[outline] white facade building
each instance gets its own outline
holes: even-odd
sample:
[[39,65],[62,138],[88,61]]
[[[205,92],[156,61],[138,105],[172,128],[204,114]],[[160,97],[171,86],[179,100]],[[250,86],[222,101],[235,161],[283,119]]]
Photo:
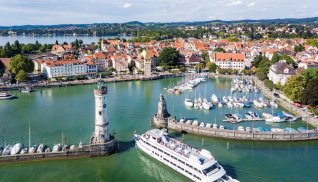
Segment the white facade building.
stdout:
[[271,66],[269,70],[268,76],[269,80],[271,80],[274,84],[278,84],[285,85],[288,80],[289,77],[296,74],[296,73],[295,69],[290,66],[284,61],[279,61]]
[[215,52],[211,54],[210,55],[210,60],[216,64],[219,68],[224,69],[229,69],[242,70],[246,67],[245,58],[244,54],[240,53],[223,53]]
[[71,76],[85,75],[91,73],[93,73],[97,71],[96,65],[92,64],[88,65],[87,64],[82,62],[79,60],[61,60],[59,61],[50,61],[44,62],[41,66],[42,73],[46,74],[48,78],[64,77]]

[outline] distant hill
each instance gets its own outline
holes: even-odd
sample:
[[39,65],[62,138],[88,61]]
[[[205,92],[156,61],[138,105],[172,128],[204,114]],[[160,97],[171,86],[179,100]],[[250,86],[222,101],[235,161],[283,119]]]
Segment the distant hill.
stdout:
[[218,20],[206,21],[184,22],[163,22],[165,23],[157,22],[151,22],[143,23],[138,21],[134,21],[123,23],[103,23],[81,24],[68,24],[46,25],[31,25],[11,26],[0,26],[0,30],[23,30],[38,29],[71,28],[85,28],[96,27],[103,26],[101,27],[114,26],[127,26],[131,27],[158,26],[166,26],[170,27],[177,26],[201,26],[215,24],[257,24],[255,23],[262,24],[308,24],[313,23],[318,24],[318,17],[313,17],[311,18],[302,18],[296,19],[298,18],[275,19],[271,19],[249,20],[250,19],[242,20],[234,20],[230,21]]

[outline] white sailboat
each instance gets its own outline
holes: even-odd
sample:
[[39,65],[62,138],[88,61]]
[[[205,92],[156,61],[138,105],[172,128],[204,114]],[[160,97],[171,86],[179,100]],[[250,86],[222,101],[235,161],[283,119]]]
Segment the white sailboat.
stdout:
[[216,95],[214,94],[212,94],[211,99],[212,102],[214,103],[218,103],[219,101]]
[[19,153],[23,147],[24,146],[20,143],[16,143],[13,147],[10,152],[11,155],[14,155],[19,154]]
[[184,102],[184,104],[188,107],[193,107],[194,105],[194,104],[191,99],[186,98]]

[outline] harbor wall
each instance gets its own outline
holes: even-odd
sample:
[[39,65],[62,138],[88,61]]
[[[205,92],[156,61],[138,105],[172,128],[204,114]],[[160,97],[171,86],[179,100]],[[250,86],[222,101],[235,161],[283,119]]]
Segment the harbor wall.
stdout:
[[[171,77],[175,77],[182,76],[182,74],[161,74],[159,75],[153,75],[149,77],[139,76],[127,76],[125,75],[121,77],[121,76],[106,78],[102,78],[103,81],[108,82],[115,82],[134,81],[140,81],[155,80],[167,78]],[[50,83],[48,83],[32,84],[32,88],[47,88],[60,87],[75,86],[79,85],[96,84],[98,79],[91,79],[87,80],[64,81],[66,82],[59,81]],[[18,84],[20,85],[10,86],[0,86],[0,90],[19,90],[25,87],[27,85],[25,84]]]
[[22,154],[12,155],[0,156],[0,163],[10,163],[14,162],[33,161],[51,160],[58,159],[67,159],[80,158],[95,157],[106,156],[111,154],[117,151],[118,150],[118,146],[117,141],[113,140],[103,144],[89,145],[84,145],[84,146],[80,148],[76,148],[72,150],[68,149],[64,151],[54,152],[32,153],[34,154]]
[[170,120],[168,122],[168,129],[192,134],[205,136],[231,139],[240,140],[246,140],[269,141],[292,141],[313,140],[317,140],[318,138],[318,130],[314,129],[315,130],[309,130],[305,132],[301,133],[302,132],[293,132],[289,133],[281,132],[283,133],[267,132],[251,132],[234,130],[210,128],[197,126],[194,126],[183,123],[177,123],[176,121]]

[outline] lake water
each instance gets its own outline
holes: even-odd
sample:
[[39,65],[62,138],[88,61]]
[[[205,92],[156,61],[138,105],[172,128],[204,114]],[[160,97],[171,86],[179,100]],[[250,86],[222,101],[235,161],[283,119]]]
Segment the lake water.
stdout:
[[[14,41],[18,40],[21,43],[25,44],[30,43],[34,43],[37,41],[42,44],[55,44],[56,40],[61,44],[64,42],[70,43],[71,42],[75,41],[76,39],[81,40],[79,39],[83,40],[84,45],[85,44],[89,44],[93,42],[97,43],[100,37],[94,36],[0,36],[0,46],[2,46],[6,44],[7,42],[14,43]],[[103,36],[104,39],[112,38],[116,38],[119,36]],[[130,39],[131,37],[129,36],[123,36],[119,38]]]
[[[19,163],[15,164],[0,164],[0,181],[52,181],[56,179],[60,181],[107,181],[134,182],[144,181],[148,182],[161,181],[181,182],[189,180],[176,172],[149,157],[135,148],[131,138],[135,130],[139,135],[150,129],[149,121],[156,111],[160,93],[164,93],[165,88],[177,82],[179,78],[150,81],[135,81],[115,83],[107,83],[108,89],[108,112],[111,131],[115,131],[117,139],[121,142],[121,152],[108,157]],[[43,89],[42,93],[38,90],[29,94],[14,93],[19,99],[0,101],[0,134],[2,141],[7,143],[22,142],[27,143],[29,122],[31,123],[32,137],[32,143],[38,144],[42,141],[46,144],[51,146],[55,143],[61,142],[61,136],[63,131],[67,143],[76,144],[82,138],[86,143],[94,130],[94,99],[93,90],[95,85]],[[183,140],[187,143],[199,148],[201,147],[202,138],[204,138],[204,148],[208,149],[230,175],[243,182],[304,181],[317,181],[318,172],[318,141],[298,142],[252,142],[210,138],[190,135],[185,135]],[[164,94],[168,105],[168,111],[179,118],[185,116],[199,119],[201,121],[213,123],[216,117],[216,122],[231,127],[237,127],[222,121],[224,113],[245,113],[247,109],[214,109],[210,111],[202,111],[190,110],[185,107],[183,102],[185,97],[203,96],[209,96],[213,93],[220,95],[226,95],[230,94],[231,81],[224,79],[211,79],[192,90],[179,96]],[[295,128],[307,125],[299,121],[298,122],[281,124],[274,127],[287,127],[291,126]],[[272,127],[262,122],[255,122],[254,126]],[[172,136],[181,139],[182,135],[172,132]],[[262,94],[251,94],[247,97],[260,97]],[[243,123],[239,125],[251,126],[253,123]],[[259,113],[264,112],[251,107],[251,109]],[[270,113],[270,108],[265,110]]]

